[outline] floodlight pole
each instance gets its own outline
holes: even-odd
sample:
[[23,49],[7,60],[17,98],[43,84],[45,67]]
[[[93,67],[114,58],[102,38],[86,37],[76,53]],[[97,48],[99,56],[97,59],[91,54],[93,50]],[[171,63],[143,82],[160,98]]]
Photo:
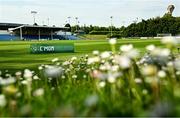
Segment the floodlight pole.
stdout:
[[22,40],[23,39],[22,36],[22,28],[20,26],[20,39]]
[[31,11],[32,16],[33,14],[33,17],[34,25],[36,21],[35,16],[37,13],[37,11]]
[[68,18],[69,24],[71,23],[70,19],[71,19],[70,15]]
[[111,31],[111,37],[113,35],[112,32],[113,25],[112,20],[113,20],[113,16],[110,17],[111,21],[111,29],[110,27]]
[[38,33],[39,41],[41,39],[41,35],[40,28],[38,29]]
[[74,18],[76,19],[76,31],[78,31],[78,17]]

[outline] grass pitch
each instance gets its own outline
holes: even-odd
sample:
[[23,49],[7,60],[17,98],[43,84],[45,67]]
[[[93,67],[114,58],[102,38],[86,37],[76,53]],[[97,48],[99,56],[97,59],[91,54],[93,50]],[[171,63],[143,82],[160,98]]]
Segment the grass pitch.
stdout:
[[[66,41],[62,40],[64,41],[10,41],[0,42],[0,70],[4,70],[9,69],[7,70],[13,71],[22,70],[26,68],[33,69],[37,68],[38,65],[43,64],[48,64],[54,58],[58,58],[63,61],[70,58],[74,56],[78,56],[79,57],[84,55],[87,54],[91,55],[92,51],[97,50],[101,51],[99,52],[110,50],[110,46],[108,42],[108,40],[84,40],[70,41]],[[75,53],[61,53],[43,54],[30,54],[30,45],[32,44],[36,44],[38,43],[42,43],[61,44],[74,43],[75,49]],[[116,49],[119,50],[119,46],[123,45],[124,44],[133,44],[135,48],[138,48],[143,54],[145,51],[145,46],[150,45],[148,44],[153,44],[157,46],[161,46],[161,44],[159,40],[147,39],[149,40],[130,39],[132,40],[118,40],[118,42],[116,46]]]
[[[134,59],[118,54],[112,55],[105,59],[101,58],[95,63],[89,64],[86,59],[86,54],[92,55],[91,54],[93,50],[106,51],[111,50],[107,40],[79,40],[77,41],[64,41],[22,42],[0,42],[0,70],[4,70],[7,69],[11,71],[21,70],[25,68],[29,68],[24,71],[19,72],[11,76],[11,73],[5,71],[0,77],[1,81],[0,93],[0,116],[3,117],[21,117],[33,116],[40,117],[44,116],[67,117],[74,116],[83,117],[87,116],[91,117],[106,116],[145,116],[180,116],[179,111],[180,110],[179,93],[180,89],[179,80],[180,75],[178,58],[174,57],[174,51],[168,56],[150,55],[154,58],[160,58],[160,60],[155,60],[156,63],[152,64],[147,63],[141,64],[137,64],[138,60],[136,61],[138,57]],[[38,54],[30,54],[30,44],[44,43],[61,44],[74,43],[75,47],[75,53]],[[153,44],[161,48],[161,44],[159,40],[133,40],[118,40],[116,47],[119,51],[119,47],[124,44],[132,44],[139,50],[142,55],[146,51],[145,47],[150,44]],[[82,58],[69,61],[65,64],[59,66],[55,66],[59,61],[51,64],[51,59],[58,57],[62,61],[74,56],[85,56]],[[165,61],[165,63],[173,62],[177,63],[177,66],[163,66],[165,65],[158,62]],[[48,63],[53,65],[47,67],[41,66],[40,70],[36,71],[38,65]],[[159,55],[166,48],[158,50]],[[167,61],[169,57],[172,61]],[[30,72],[30,69],[36,72]],[[105,70],[101,67],[105,66]]]

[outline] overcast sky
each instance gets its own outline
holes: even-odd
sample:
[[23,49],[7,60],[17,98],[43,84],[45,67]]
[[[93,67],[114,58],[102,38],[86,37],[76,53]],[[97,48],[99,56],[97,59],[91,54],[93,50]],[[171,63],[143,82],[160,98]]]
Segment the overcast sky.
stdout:
[[49,17],[50,25],[63,26],[67,20],[67,17],[71,16],[71,24],[75,25],[75,17],[79,18],[80,25],[85,25],[83,24],[89,25],[110,26],[110,16],[113,16],[113,24],[118,27],[122,26],[123,24],[127,25],[133,22],[138,17],[140,22],[141,19],[146,19],[158,16],[163,16],[167,10],[167,6],[171,4],[175,5],[175,10],[173,14],[175,16],[180,16],[180,0],[0,0],[0,22],[7,22],[33,24],[33,19],[31,11],[37,11],[36,20],[38,24],[42,25],[43,23],[47,25]]

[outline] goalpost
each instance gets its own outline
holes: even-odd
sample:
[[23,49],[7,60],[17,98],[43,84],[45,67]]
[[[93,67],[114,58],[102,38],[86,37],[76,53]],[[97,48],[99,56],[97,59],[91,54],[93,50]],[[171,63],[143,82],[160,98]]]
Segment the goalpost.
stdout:
[[172,36],[172,34],[170,33],[159,33],[158,32],[157,37],[163,37]]

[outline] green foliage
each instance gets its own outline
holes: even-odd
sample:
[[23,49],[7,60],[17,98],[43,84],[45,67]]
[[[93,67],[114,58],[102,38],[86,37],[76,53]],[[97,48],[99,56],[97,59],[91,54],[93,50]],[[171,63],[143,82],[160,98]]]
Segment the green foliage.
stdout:
[[[115,34],[115,35],[119,35],[115,37],[119,37],[154,37],[158,35],[156,34],[163,33],[171,33],[172,35],[176,35],[180,34],[180,17],[174,17],[169,14],[165,14],[162,18],[159,17],[153,18],[146,20],[142,20],[141,22],[137,23],[133,23],[131,24],[127,27],[122,26],[121,28],[113,27],[112,30]],[[110,27],[103,27],[95,26],[89,25],[91,26],[77,26],[78,28],[86,32],[86,34],[103,35],[108,35],[110,33],[111,29]],[[76,29],[76,26],[75,26],[71,28],[74,33]]]
[[[77,25],[79,26],[72,26],[72,32],[75,32],[77,30],[75,29],[82,30],[87,34],[96,35],[107,35],[110,31],[110,27],[104,27],[90,25],[90,26],[83,25],[85,26],[81,26]],[[120,28],[112,27],[112,31],[115,32],[121,31],[120,30]]]
[[[172,51],[176,44],[164,41],[164,48],[150,44],[153,41],[131,40],[120,41],[120,46],[114,38],[109,41],[111,47],[121,48],[113,53],[107,49],[107,42],[99,41],[90,41],[87,43],[82,41],[78,48],[86,49],[89,44],[91,48],[96,49],[100,47],[107,52],[93,51],[93,56],[72,57],[63,61],[56,58],[49,64],[44,64],[41,60],[41,64],[35,72],[28,69],[20,72],[16,72],[14,75],[7,71],[0,73],[0,117],[30,117],[34,116],[39,117],[110,117],[131,116],[142,117],[153,116],[155,117],[180,116],[179,108],[180,104],[179,100],[180,96],[179,92],[180,88],[179,77],[180,79],[180,61],[179,54],[176,54]],[[144,46],[148,45],[146,49],[148,53],[143,56],[138,55],[140,50],[145,50]],[[132,43],[138,47],[139,51],[128,43]],[[159,44],[159,41],[154,41],[153,44]],[[167,45],[170,45],[173,44],[171,48]]]
[[116,38],[120,39],[122,37],[120,33],[119,32],[117,33],[113,33],[112,36],[110,32],[107,36],[109,38]]
[[65,27],[69,28],[67,31],[71,32],[71,26],[68,22],[68,24],[65,24]]
[[170,15],[166,14],[165,16],[161,18],[159,17],[146,20],[142,20],[142,22],[136,23],[138,24],[134,23],[132,24],[127,27],[123,30],[122,35],[125,37],[152,37],[157,36],[158,33],[171,33],[172,35],[176,35],[180,34],[180,17],[173,17]]
[[[111,33],[112,32],[110,31],[92,31],[88,34],[93,35],[107,35]],[[112,31],[113,34],[116,35],[121,33],[118,31]]]

